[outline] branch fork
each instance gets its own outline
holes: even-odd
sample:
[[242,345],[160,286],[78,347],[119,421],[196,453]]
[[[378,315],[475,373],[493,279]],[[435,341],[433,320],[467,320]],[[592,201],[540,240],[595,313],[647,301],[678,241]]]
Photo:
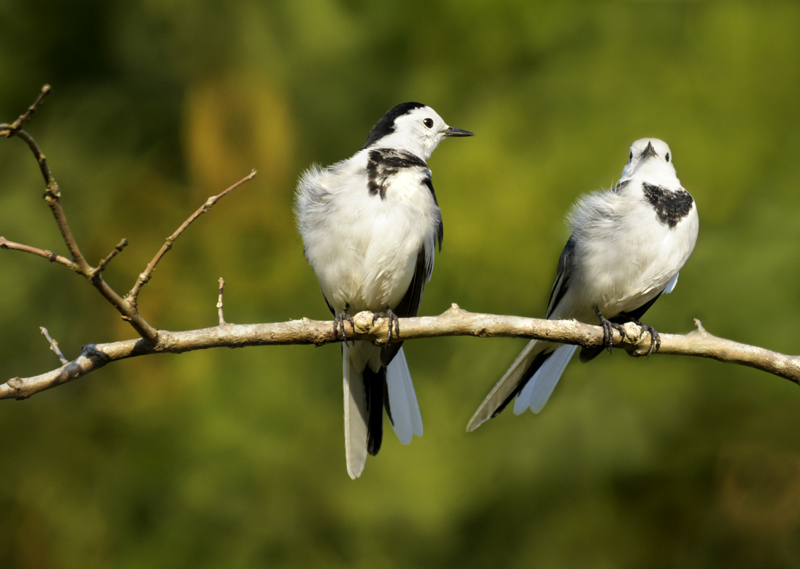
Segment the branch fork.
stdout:
[[127,245],[127,240],[123,239],[96,267],[92,267],[83,256],[69,227],[65,213],[60,203],[61,191],[47,163],[45,156],[33,138],[21,128],[30,118],[42,103],[44,98],[51,90],[50,85],[45,85],[37,99],[24,114],[11,124],[0,124],[0,135],[8,137],[16,136],[26,142],[38,163],[45,182],[44,198],[52,212],[65,244],[71,256],[71,260],[49,251],[7,240],[5,237],[0,237],[0,248],[30,253],[63,265],[83,276],[93,285],[120,314],[123,320],[129,323],[143,339],[150,343],[155,343],[158,339],[158,330],[148,323],[138,311],[138,296],[142,287],[149,281],[156,266],[167,251],[172,248],[175,241],[192,222],[203,213],[207,212],[217,201],[245,182],[251,180],[256,174],[255,169],[247,176],[219,194],[211,197],[196,211],[173,233],[139,276],[132,288],[123,298],[104,281],[101,275],[108,265]]

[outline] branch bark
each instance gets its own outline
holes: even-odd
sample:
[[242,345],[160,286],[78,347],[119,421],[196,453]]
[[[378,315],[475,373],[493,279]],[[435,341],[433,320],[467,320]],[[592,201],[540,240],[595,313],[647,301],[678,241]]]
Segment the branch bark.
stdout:
[[[224,324],[210,328],[176,332],[159,330],[157,343],[149,343],[142,339],[84,346],[78,358],[56,369],[40,375],[26,378],[15,377],[0,385],[0,399],[23,399],[40,392],[82,377],[114,361],[157,353],[181,353],[209,348],[301,344],[322,345],[339,341],[335,335],[332,321],[314,321],[305,319],[288,322],[244,325]],[[467,312],[454,304],[439,316],[400,319],[400,337],[393,337],[392,342],[448,336],[502,337],[535,338],[590,347],[601,346],[603,341],[603,328],[574,321],[558,321]],[[697,356],[751,367],[779,376],[800,385],[800,356],[791,356],[713,336],[696,319],[697,330],[685,335],[661,334],[661,347],[655,354]],[[387,343],[388,320],[379,317],[373,324],[373,313],[361,312],[354,317],[354,325],[345,322],[347,338],[374,342],[379,345]],[[613,343],[634,356],[644,356],[650,347],[650,335],[635,323],[627,323],[625,340],[615,330]]]

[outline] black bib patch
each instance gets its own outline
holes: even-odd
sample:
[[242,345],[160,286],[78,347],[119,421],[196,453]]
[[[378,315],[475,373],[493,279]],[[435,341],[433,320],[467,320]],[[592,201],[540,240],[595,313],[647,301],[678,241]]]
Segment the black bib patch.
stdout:
[[693,206],[693,199],[687,191],[681,188],[675,191],[669,190],[659,186],[643,183],[643,189],[645,200],[653,207],[660,222],[673,228],[684,218],[689,214]]
[[427,164],[420,158],[406,151],[383,148],[370,150],[367,166],[368,186],[369,194],[373,196],[380,195],[381,199],[385,199],[388,178],[398,173],[400,169],[414,167],[419,167],[427,169]]

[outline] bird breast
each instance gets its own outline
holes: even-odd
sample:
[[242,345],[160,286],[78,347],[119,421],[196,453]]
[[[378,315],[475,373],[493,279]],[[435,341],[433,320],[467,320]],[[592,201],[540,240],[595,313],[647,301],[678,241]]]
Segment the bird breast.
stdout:
[[300,223],[308,260],[317,275],[326,298],[337,312],[349,305],[351,314],[363,310],[380,311],[397,306],[410,285],[419,252],[424,248],[429,255],[433,256],[436,221],[439,210],[424,181],[428,171],[420,167],[402,168],[382,180],[382,191],[369,191],[366,165],[354,170],[353,164],[339,164],[320,173],[314,182],[314,195],[321,196],[318,207],[308,208],[305,215],[314,217],[313,222]]
[[[575,253],[574,272],[569,283],[581,301],[571,304],[575,306],[597,306],[606,317],[610,318],[620,313],[633,311],[657,296],[678,272],[691,254],[697,237],[698,221],[695,205],[681,202],[680,206],[688,209],[680,219],[660,219],[663,213],[656,210],[645,196],[620,195],[613,192],[589,194],[577,204],[572,216],[573,229],[577,235]],[[584,314],[564,317],[585,318]]]

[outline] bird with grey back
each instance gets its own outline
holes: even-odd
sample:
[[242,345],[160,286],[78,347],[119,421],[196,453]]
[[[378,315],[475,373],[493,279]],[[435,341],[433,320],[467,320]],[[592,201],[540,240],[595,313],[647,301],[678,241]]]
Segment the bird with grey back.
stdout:
[[[582,349],[579,358],[582,363],[593,359],[606,347],[611,350],[613,328],[624,334],[622,324],[634,321],[650,334],[649,354],[658,349],[660,341],[657,331],[638,321],[662,293],[670,293],[676,285],[678,274],[695,246],[699,225],[696,204],[677,178],[669,146],[660,139],[646,138],[634,142],[619,182],[610,190],[593,193],[578,200],[568,217],[572,233],[561,255],[546,314],[547,319],[571,319],[604,326],[604,347]],[[480,405],[468,424],[467,431],[473,431],[487,420],[496,416],[516,397],[514,412],[519,415],[529,408],[536,414],[545,406],[577,346],[533,339],[526,347]]]
[[342,339],[345,440],[347,471],[354,480],[362,473],[368,454],[376,455],[381,447],[384,409],[400,441],[408,445],[413,435],[422,436],[421,416],[401,341],[380,347],[368,342],[347,340],[344,324],[360,311],[370,311],[389,320],[389,337],[400,335],[398,317],[416,317],[425,285],[432,273],[436,243],[442,249],[443,223],[427,160],[440,142],[447,137],[473,136],[471,132],[451,127],[430,107],[414,102],[395,105],[374,125],[363,147],[350,158],[325,168],[313,166],[301,176],[296,193],[295,211],[307,258],[319,281],[325,301],[334,317],[334,330]]

